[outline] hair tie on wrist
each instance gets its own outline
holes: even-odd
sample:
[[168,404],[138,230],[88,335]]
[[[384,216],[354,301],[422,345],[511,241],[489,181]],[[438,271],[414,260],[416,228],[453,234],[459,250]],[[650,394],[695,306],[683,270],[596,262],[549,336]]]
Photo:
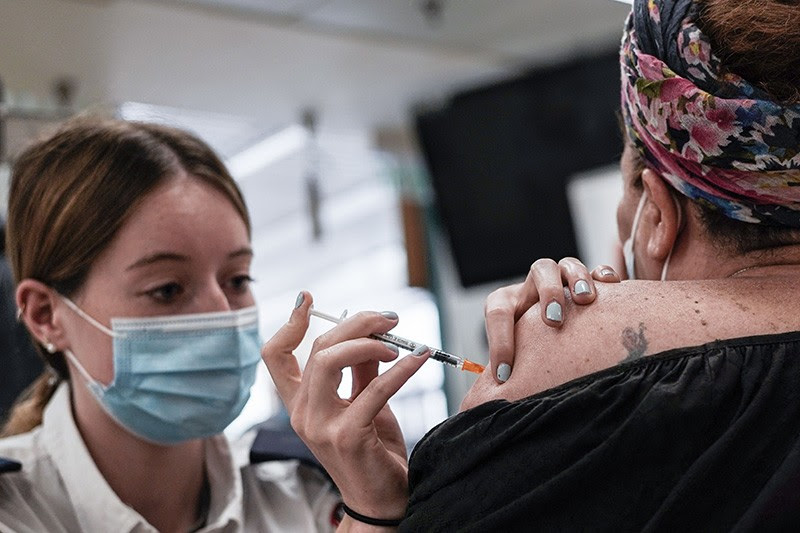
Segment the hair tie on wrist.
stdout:
[[355,511],[342,502],[341,506],[345,514],[358,521],[364,523],[375,526],[390,527],[398,527],[403,519],[380,519],[366,516]]

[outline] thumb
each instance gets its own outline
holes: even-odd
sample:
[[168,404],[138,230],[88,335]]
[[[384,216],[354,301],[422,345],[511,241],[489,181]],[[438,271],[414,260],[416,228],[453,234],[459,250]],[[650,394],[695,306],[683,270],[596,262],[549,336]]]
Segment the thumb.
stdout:
[[296,358],[293,353],[302,341],[307,331],[309,324],[309,310],[313,301],[311,294],[303,290],[298,296],[295,306],[288,322],[281,327],[263,346],[261,352],[262,358],[274,382],[279,395],[289,411],[302,379],[302,374]]

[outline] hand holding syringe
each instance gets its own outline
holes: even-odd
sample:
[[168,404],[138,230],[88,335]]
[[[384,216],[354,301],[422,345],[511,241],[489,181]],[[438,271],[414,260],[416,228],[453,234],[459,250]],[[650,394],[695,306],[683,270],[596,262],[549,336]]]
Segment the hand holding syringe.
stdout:
[[[430,348],[430,358],[456,367],[461,370],[481,374],[484,370],[484,366],[470,361],[435,348]],[[412,351],[422,344],[388,333],[382,334],[372,334],[371,337],[404,349]],[[311,308],[310,314],[337,324],[343,319]]]

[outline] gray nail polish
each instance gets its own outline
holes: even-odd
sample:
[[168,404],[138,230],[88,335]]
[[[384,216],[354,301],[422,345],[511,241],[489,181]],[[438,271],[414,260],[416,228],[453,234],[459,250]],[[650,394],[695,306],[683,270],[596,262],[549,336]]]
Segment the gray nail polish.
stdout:
[[399,317],[398,317],[397,313],[390,311],[385,311],[380,313],[382,316],[388,319],[393,320],[398,320]]
[[558,302],[554,301],[547,305],[546,310],[546,318],[552,321],[557,322],[562,322],[562,307]]
[[429,350],[428,346],[424,345],[418,345],[411,353],[411,355],[419,357],[420,356],[421,356]]
[[302,292],[298,294],[295,304],[295,309],[299,308],[303,303],[305,299],[305,297],[303,293]]
[[394,353],[398,354],[399,352],[399,348],[396,346],[387,342],[383,342],[383,344],[393,351]]
[[611,276],[615,275],[615,272],[613,270],[609,269],[604,269],[600,271],[601,275],[605,277],[607,276]]
[[575,285],[574,290],[575,294],[578,295],[590,294],[591,290],[589,285],[587,281],[583,280],[579,280]]
[[498,380],[502,383],[506,382],[509,378],[511,374],[511,366],[506,363],[501,363],[497,369],[497,376]]

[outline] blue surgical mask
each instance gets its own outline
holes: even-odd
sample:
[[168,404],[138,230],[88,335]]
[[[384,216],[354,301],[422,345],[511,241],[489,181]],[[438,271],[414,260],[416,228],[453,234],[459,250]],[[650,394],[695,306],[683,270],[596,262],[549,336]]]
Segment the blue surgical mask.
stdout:
[[111,318],[111,330],[86,313],[70,300],[63,298],[67,305],[86,321],[113,338],[113,356],[114,378],[108,386],[93,379],[70,350],[64,352],[85,379],[92,394],[113,419],[137,436],[157,444],[173,444],[220,433],[241,411],[249,398],[260,356],[257,309],[252,307],[236,311],[138,318]]
[[[634,239],[643,209],[646,203],[647,193],[645,189],[642,194],[634,217],[629,238],[623,244],[623,253],[628,279],[632,280],[636,279],[635,269]],[[662,268],[660,280],[665,282],[673,249],[671,249]],[[678,223],[680,228],[682,224],[682,210],[681,205],[673,195],[672,198],[675,203],[678,214]]]

